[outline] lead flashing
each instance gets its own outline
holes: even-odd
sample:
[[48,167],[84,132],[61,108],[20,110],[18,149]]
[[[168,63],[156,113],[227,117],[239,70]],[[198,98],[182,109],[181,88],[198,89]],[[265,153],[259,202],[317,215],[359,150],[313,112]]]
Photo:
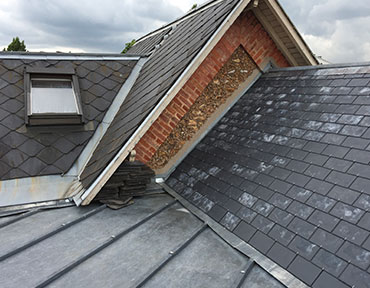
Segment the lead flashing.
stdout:
[[140,56],[123,56],[120,54],[87,54],[89,53],[83,54],[63,54],[53,53],[49,54],[31,53],[24,53],[20,54],[16,53],[0,53],[0,60],[8,59],[19,60],[67,60],[71,61],[76,60],[81,60],[85,61],[89,60],[96,61],[110,61],[114,60],[129,61],[138,61],[140,58]]

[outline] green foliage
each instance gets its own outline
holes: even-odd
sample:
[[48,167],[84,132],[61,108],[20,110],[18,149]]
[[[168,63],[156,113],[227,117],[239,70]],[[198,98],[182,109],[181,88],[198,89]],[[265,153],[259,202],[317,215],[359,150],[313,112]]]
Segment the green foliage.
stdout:
[[27,51],[26,49],[26,45],[24,44],[24,40],[22,41],[20,41],[19,37],[14,37],[12,41],[8,46],[6,50],[5,47],[3,51]]
[[131,42],[125,43],[125,47],[121,53],[124,54],[136,43],[136,41],[134,38]]
[[196,9],[197,8],[197,4],[196,3],[194,4],[193,5],[191,9],[192,10]]

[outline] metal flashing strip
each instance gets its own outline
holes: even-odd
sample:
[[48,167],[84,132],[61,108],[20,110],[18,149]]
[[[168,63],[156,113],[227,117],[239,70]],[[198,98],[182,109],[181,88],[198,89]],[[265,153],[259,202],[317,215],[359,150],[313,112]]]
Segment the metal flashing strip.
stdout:
[[[39,212],[41,210],[33,210],[24,213],[17,217],[5,222],[0,224],[0,229],[12,224],[30,216],[31,216]],[[15,214],[10,214],[13,215]],[[5,215],[8,216],[10,215]]]
[[160,115],[184,85],[190,78],[199,66],[219,41],[229,28],[249,4],[251,0],[242,0],[237,4],[217,30],[213,34],[209,40],[173,85],[161,100],[126,143],[115,156],[113,159],[87,190],[78,195],[74,199],[77,205],[81,204],[85,205],[89,204],[96,195],[113,174],[115,171],[127,156],[130,151],[134,148],[141,138]]
[[348,63],[328,64],[323,64],[315,66],[304,66],[294,67],[274,68],[269,71],[270,72],[274,72],[293,71],[298,71],[303,70],[301,71],[314,70],[326,69],[339,68],[346,68],[365,67],[370,66],[370,62],[360,62],[356,63]]
[[[111,104],[102,121],[97,128],[92,137],[78,158],[73,165],[65,175],[68,176],[80,176],[93,154],[96,148],[105,134],[115,117],[130,91],[137,79],[140,73],[148,58],[141,58],[136,64],[129,76],[125,82],[122,86]],[[71,187],[72,191],[75,187]],[[71,196],[73,192],[71,191]],[[73,196],[75,196],[75,192]]]
[[245,280],[253,268],[255,263],[252,259],[249,259],[247,263],[241,272],[242,273],[242,277],[235,282],[235,288],[241,288],[245,281]]
[[101,205],[101,206],[91,211],[72,221],[63,224],[58,228],[35,239],[1,256],[0,257],[0,262],[4,260],[29,248],[52,236],[53,236],[62,231],[96,214],[100,212],[107,207],[105,206],[107,205]]
[[[34,209],[39,207],[59,204],[64,201],[69,202],[67,191],[76,180],[76,177],[63,176],[59,175],[45,175],[47,176],[27,177],[28,178],[13,179],[0,181],[0,216],[5,212]],[[33,193],[37,190],[37,194]]]
[[202,211],[193,205],[184,198],[178,194],[171,188],[164,183],[158,184],[162,186],[164,190],[176,199],[186,208],[190,211],[196,216],[203,221],[218,235],[230,245],[254,261],[263,269],[284,285],[289,288],[308,288],[308,286],[298,279],[293,276],[290,272],[281,267],[261,253],[231,232],[222,226],[217,222],[207,215]]
[[96,54],[76,54],[78,55],[70,54],[63,54],[59,55],[56,53],[46,54],[28,53],[30,54],[23,53],[25,54],[6,54],[0,53],[0,60],[10,59],[19,60],[68,60],[72,61],[74,60],[79,61],[77,60],[86,61],[90,60],[93,61],[112,61],[112,60],[131,61],[140,60],[140,56],[125,56],[114,54],[108,55],[110,54],[104,54],[100,55]]
[[176,203],[177,203],[177,200],[174,200],[159,209],[149,215],[132,226],[120,232],[116,235],[113,235],[107,240],[102,244],[98,246],[94,249],[87,253],[68,265],[63,268],[59,271],[53,274],[47,279],[36,286],[38,288],[45,287],[47,286],[79,265],[98,253],[118,240],[138,227],[151,219]]
[[142,287],[160,270],[177,255],[183,250],[199,235],[209,226],[207,224],[203,224],[200,228],[196,229],[196,231],[186,240],[175,249],[172,251],[160,262],[149,272],[140,280],[139,280],[137,284],[136,284],[132,286],[138,288]]

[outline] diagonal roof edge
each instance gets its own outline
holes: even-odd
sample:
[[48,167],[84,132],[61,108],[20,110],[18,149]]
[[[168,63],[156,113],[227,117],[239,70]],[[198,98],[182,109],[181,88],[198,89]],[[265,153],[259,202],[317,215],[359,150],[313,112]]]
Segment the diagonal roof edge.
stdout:
[[[318,65],[319,63],[316,57],[307,44],[293,23],[280,4],[278,0],[260,0],[261,3],[257,3],[257,5],[253,11],[258,19],[268,32],[271,37],[292,66],[313,65]],[[275,29],[281,26],[282,31],[277,32]],[[271,25],[272,20],[278,23],[277,25]],[[267,11],[272,14],[266,17],[265,12]],[[286,41],[288,41],[288,44],[293,45],[294,48],[288,47]],[[289,40],[282,41],[281,37],[285,37]]]
[[161,32],[186,20],[211,7],[215,5],[224,0],[209,0],[204,3],[195,9],[193,10],[188,11],[185,15],[181,16],[173,21],[169,23],[167,23],[157,29],[154,30],[136,40],[135,45],[140,42]]
[[230,245],[254,261],[267,272],[286,287],[291,288],[308,288],[308,286],[289,272],[271,260],[247,243],[225,228],[197,207],[189,202],[165,183],[158,183],[163,189],[177,200],[187,209],[196,216],[203,221],[219,236]]
[[213,34],[206,44],[172,86],[161,100],[151,112],[140,126],[103,171],[94,181],[87,190],[81,192],[73,198],[77,205],[88,205],[93,199],[109,179],[135,146],[141,138],[147,131],[151,125],[158,117],[176,95],[181,88],[196,70],[206,57],[219,41],[229,28],[249,4],[252,0],[240,0],[226,18],[223,22]]

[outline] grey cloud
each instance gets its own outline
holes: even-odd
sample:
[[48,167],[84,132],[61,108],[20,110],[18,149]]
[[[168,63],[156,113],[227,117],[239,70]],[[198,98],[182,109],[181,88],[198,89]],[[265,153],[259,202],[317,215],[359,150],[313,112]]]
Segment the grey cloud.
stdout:
[[[155,0],[137,1],[123,0],[119,1],[111,0],[100,1],[44,0],[35,1],[17,0],[12,7],[11,18],[24,25],[11,28],[0,34],[0,41],[7,45],[13,37],[17,35],[24,39],[29,48],[36,47],[66,47],[83,49],[90,52],[120,52],[124,46],[124,43],[138,37],[179,16],[183,13],[180,9],[163,0]],[[1,23],[6,20],[0,20],[0,26],[5,27],[7,23]]]
[[314,0],[310,1],[304,0],[280,0],[282,5],[298,29],[304,36],[306,40],[311,47],[313,52],[334,63],[369,61],[370,57],[370,36],[368,27],[370,26],[370,2],[361,0]]

